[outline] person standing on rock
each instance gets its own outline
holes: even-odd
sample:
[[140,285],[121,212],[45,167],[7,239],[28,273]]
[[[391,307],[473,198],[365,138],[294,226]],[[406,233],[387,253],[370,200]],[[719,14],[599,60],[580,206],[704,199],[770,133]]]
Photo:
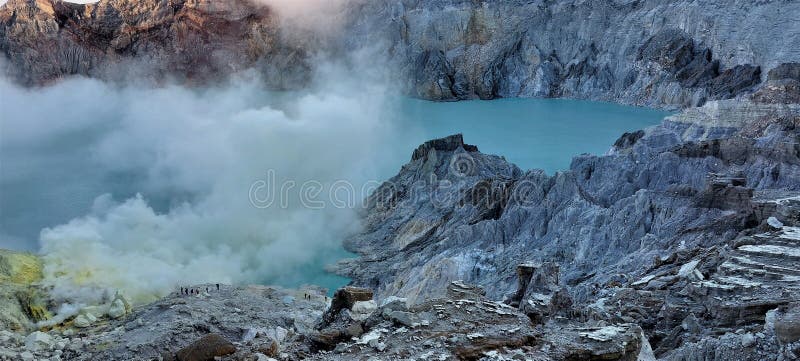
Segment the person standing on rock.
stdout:
[[220,284],[218,283],[217,282],[216,287],[217,291],[221,290],[220,289]]

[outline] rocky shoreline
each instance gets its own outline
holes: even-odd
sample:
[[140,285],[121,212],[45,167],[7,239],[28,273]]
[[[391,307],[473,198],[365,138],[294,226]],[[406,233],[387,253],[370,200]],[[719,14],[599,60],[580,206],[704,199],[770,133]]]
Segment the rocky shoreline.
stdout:
[[[361,257],[340,262],[333,270],[352,279],[352,286],[341,290],[330,300],[321,289],[287,290],[268,286],[224,287],[189,296],[176,292],[152,304],[111,312],[116,297],[105,307],[90,308],[27,336],[3,332],[0,359],[140,360],[219,360],[384,359],[587,360],[790,360],[800,354],[800,271],[796,265],[800,255],[800,105],[787,100],[799,78],[771,81],[747,98],[711,102],[666,118],[663,124],[622,136],[605,156],[578,155],[569,170],[550,175],[538,170],[523,171],[498,156],[485,155],[458,135],[427,142],[414,151],[410,162],[371,196],[363,216],[366,230],[344,243]],[[39,299],[8,298],[20,305],[18,313],[35,320],[33,309],[51,309],[43,289]],[[36,277],[18,277],[20,267],[6,267],[6,277],[25,287],[37,288]]]
[[[540,309],[557,297],[569,298],[573,312],[591,318],[603,313],[602,319],[639,324],[658,359],[685,360],[698,353],[710,360],[743,359],[792,359],[797,346],[766,351],[761,344],[773,313],[794,310],[800,294],[797,259],[800,254],[800,187],[800,107],[785,90],[775,94],[775,88],[791,89],[800,78],[769,82],[750,97],[711,102],[667,118],[661,125],[623,135],[605,156],[582,155],[575,157],[569,170],[550,175],[538,170],[524,171],[496,156],[482,154],[459,136],[428,142],[414,152],[411,162],[370,197],[365,213],[365,232],[345,241],[346,248],[362,257],[340,262],[334,270],[353,279],[353,284],[374,289],[378,297],[405,296],[413,303],[443,296],[449,283],[457,280],[485,287],[488,297],[518,305],[535,321],[548,314]],[[518,264],[533,264],[532,269],[547,269],[541,277],[555,277],[554,287],[520,293]],[[740,335],[748,339],[744,347],[736,343]]]
[[500,156],[483,154],[459,135],[428,141],[413,151],[409,163],[370,196],[362,216],[364,231],[344,241],[345,247],[360,256],[334,264],[330,270],[353,279],[331,299],[315,286],[294,290],[266,286],[196,285],[197,293],[175,292],[147,305],[131,306],[122,293],[109,294],[106,303],[61,313],[41,283],[42,263],[35,255],[0,252],[0,360],[350,360],[354,359],[477,360],[790,360],[800,358],[800,126],[800,26],[796,26],[800,5],[791,2],[711,1],[678,2],[644,1],[378,1],[350,3],[345,13],[358,20],[344,25],[341,38],[317,43],[290,43],[270,9],[247,2],[104,0],[95,5],[74,5],[55,0],[12,0],[0,9],[0,49],[9,61],[8,73],[25,85],[39,85],[77,74],[115,81],[130,64],[152,63],[139,76],[171,75],[184,84],[203,84],[251,68],[273,88],[293,89],[305,87],[314,68],[309,56],[319,50],[352,50],[364,44],[388,41],[382,49],[404,92],[426,99],[445,100],[523,96],[601,99],[624,103],[685,108],[659,125],[620,136],[605,155],[576,155],[569,169],[555,174],[521,169]]

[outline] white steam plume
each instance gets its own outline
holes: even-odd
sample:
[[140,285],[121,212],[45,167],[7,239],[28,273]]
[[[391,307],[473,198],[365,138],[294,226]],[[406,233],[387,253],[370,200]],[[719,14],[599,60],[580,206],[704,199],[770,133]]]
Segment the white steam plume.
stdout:
[[367,0],[250,0],[254,3],[267,6],[277,13],[283,27],[287,34],[298,33],[293,37],[298,41],[304,41],[335,36],[346,21],[347,5]]
[[[322,254],[338,248],[341,240],[360,226],[353,210],[334,207],[327,201],[323,209],[313,209],[298,203],[297,192],[305,181],[316,181],[327,186],[340,179],[354,183],[356,190],[376,176],[376,166],[390,150],[392,128],[386,122],[384,89],[374,81],[360,81],[336,66],[328,66],[319,77],[317,89],[301,93],[272,95],[259,87],[257,79],[219,88],[197,89],[170,86],[153,89],[135,87],[119,88],[93,79],[70,79],[44,89],[26,90],[0,79],[0,99],[8,100],[0,110],[1,139],[21,147],[44,144],[77,133],[93,134],[89,146],[92,162],[108,173],[145,175],[136,183],[143,195],[117,201],[100,188],[91,214],[41,231],[40,244],[45,260],[45,282],[55,288],[53,294],[64,302],[96,304],[109,294],[108,289],[122,289],[137,303],[146,302],[173,290],[178,286],[206,282],[253,283],[279,279]],[[252,205],[249,193],[252,183],[266,179],[268,170],[273,170],[279,185],[286,180],[297,182],[286,208],[278,204],[262,209]],[[150,194],[185,194],[184,201],[172,204],[167,211],[156,211],[147,200]],[[47,213],[47,204],[30,204]],[[324,190],[316,199],[328,201]]]

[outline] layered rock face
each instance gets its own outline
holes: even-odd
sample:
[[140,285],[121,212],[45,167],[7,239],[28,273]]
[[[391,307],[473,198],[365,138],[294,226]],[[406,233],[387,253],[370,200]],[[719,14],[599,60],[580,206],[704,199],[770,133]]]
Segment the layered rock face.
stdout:
[[[520,306],[534,321],[548,315],[553,306],[563,304],[567,295],[577,308],[598,303],[604,317],[641,325],[658,356],[681,359],[697,352],[744,352],[730,340],[763,332],[767,311],[800,300],[796,262],[800,244],[797,239],[800,190],[800,106],[771,96],[774,87],[785,87],[796,79],[772,80],[749,99],[714,101],[665,119],[664,124],[623,136],[605,156],[584,155],[575,157],[569,170],[550,175],[538,170],[523,171],[499,157],[483,154],[457,136],[427,143],[414,152],[411,162],[370,197],[364,216],[366,231],[344,243],[362,258],[341,262],[338,268],[358,285],[373,288],[378,298],[395,295],[417,302],[444,294],[450,281],[460,280],[484,286],[489,297]],[[555,275],[555,280],[542,289],[528,290],[518,277],[543,280]],[[745,347],[752,360],[778,350]],[[518,271],[520,263],[539,265],[551,271]],[[682,323],[686,318],[698,320],[690,331]],[[709,336],[736,331],[742,333],[724,337]],[[582,309],[586,317],[593,315],[592,307]]]
[[37,84],[75,73],[104,78],[148,76],[159,79],[169,75],[190,83],[223,77],[252,67],[276,88],[302,88],[313,66],[309,55],[323,50],[333,53],[370,47],[377,67],[388,67],[400,89],[413,96],[436,100],[508,97],[568,97],[606,100],[633,104],[679,107],[703,104],[706,100],[725,99],[748,92],[767,78],[768,72],[800,58],[799,3],[782,1],[757,2],[740,0],[704,1],[490,1],[437,0],[433,1],[350,1],[340,15],[344,24],[334,35],[298,37],[281,28],[274,12],[245,0],[165,1],[104,0],[94,5],[77,5],[55,0],[13,0],[0,9],[0,50],[7,56],[14,77],[26,84]]
[[760,2],[735,0],[711,1],[505,1],[496,2],[440,0],[436,1],[369,1],[360,10],[366,23],[351,34],[388,39],[391,52],[408,74],[408,86],[413,94],[430,99],[450,99],[510,97],[569,97],[610,100],[622,103],[681,106],[702,104],[706,99],[725,99],[747,90],[761,81],[766,72],[782,63],[797,60],[800,28],[795,20],[800,12],[800,4],[780,1]]
[[[294,291],[267,287],[225,287],[187,295],[178,293],[132,311],[121,297],[104,306],[60,320],[58,329],[23,337],[0,331],[0,359],[60,358],[71,359],[315,359],[392,358],[421,359],[549,359],[786,360],[800,357],[800,127],[799,3],[786,1],[513,1],[493,2],[442,0],[421,2],[380,0],[350,3],[342,36],[329,46],[340,51],[381,43],[403,89],[422,98],[445,100],[517,96],[576,97],[639,104],[685,106],[698,105],[666,119],[662,125],[622,135],[605,156],[578,155],[568,170],[549,175],[539,170],[524,171],[498,156],[484,154],[457,135],[427,142],[413,152],[410,162],[371,196],[363,215],[365,231],[346,241],[346,247],[362,257],[341,262],[336,269],[354,281],[330,302],[318,289]],[[241,1],[102,1],[95,5],[78,5],[52,0],[13,0],[0,9],[0,48],[9,60],[9,71],[23,84],[42,84],[74,73],[112,80],[138,74],[202,84],[253,67],[275,88],[303,87],[312,69],[307,56],[322,44],[290,41],[269,9]],[[14,306],[0,315],[0,323],[20,331],[50,316],[26,269],[36,270],[37,264],[0,254],[0,280],[16,283],[1,290],[0,301]]]
[[231,74],[252,68],[262,74],[266,82],[274,88],[300,88],[308,81],[308,68],[303,50],[283,41],[273,13],[267,8],[242,1],[192,0],[159,1],[151,0],[111,0],[90,4],[76,4],[55,0],[11,0],[0,8],[0,48],[10,64],[7,71],[21,83],[30,85],[45,83],[65,76],[78,74],[106,79],[127,80],[173,78],[182,83],[192,84],[222,79]]

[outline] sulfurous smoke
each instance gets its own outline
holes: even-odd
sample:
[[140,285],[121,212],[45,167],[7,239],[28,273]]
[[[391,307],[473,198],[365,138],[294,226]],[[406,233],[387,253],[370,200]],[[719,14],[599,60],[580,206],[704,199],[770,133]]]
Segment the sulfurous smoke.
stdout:
[[[45,88],[27,89],[0,80],[0,132],[5,152],[38,158],[69,139],[79,139],[73,146],[85,149],[88,167],[71,170],[78,173],[107,175],[99,178],[125,182],[138,193],[124,199],[109,193],[114,184],[92,180],[89,186],[98,193],[90,213],[42,230],[39,241],[45,264],[45,283],[53,287],[53,295],[61,302],[76,304],[101,304],[116,290],[122,290],[136,303],[148,302],[183,285],[202,283],[264,283],[291,276],[323,254],[338,250],[342,239],[360,228],[355,212],[360,199],[378,177],[381,161],[392,151],[392,126],[386,113],[392,106],[381,82],[356,76],[342,66],[331,64],[320,66],[313,89],[296,93],[272,93],[262,88],[254,75],[246,74],[239,80],[218,88],[192,89],[179,86],[147,87],[120,87],[96,80],[80,78],[70,79]],[[26,204],[44,213],[54,204]]]
[[344,20],[344,12],[349,4],[367,0],[252,0],[254,3],[267,6],[272,9],[277,13],[284,23],[319,32],[323,30],[336,30],[334,27],[341,26]]
[[[258,76],[248,71],[224,85],[199,89],[173,85],[122,85],[84,78],[71,78],[43,88],[26,89],[0,77],[0,177],[3,187],[34,186],[39,194],[72,193],[96,197],[88,213],[75,216],[73,206],[39,201],[48,197],[13,198],[8,192],[0,198],[20,201],[13,207],[37,210],[25,215],[54,214],[70,220],[62,224],[47,224],[38,236],[38,247],[45,260],[45,284],[52,287],[52,296],[62,305],[58,320],[72,315],[83,305],[103,304],[119,289],[134,303],[149,302],[184,285],[203,283],[267,283],[302,279],[301,273],[323,255],[338,251],[342,240],[360,227],[356,212],[360,201],[386,172],[385,159],[398,158],[390,110],[394,108],[382,70],[370,71],[375,52],[364,50],[335,61],[320,54],[312,87],[302,92],[276,93],[263,88]],[[339,27],[345,1],[257,0],[276,9],[287,26],[302,29],[293,36],[312,37]],[[0,228],[0,247],[16,247],[26,241],[6,235]]]

